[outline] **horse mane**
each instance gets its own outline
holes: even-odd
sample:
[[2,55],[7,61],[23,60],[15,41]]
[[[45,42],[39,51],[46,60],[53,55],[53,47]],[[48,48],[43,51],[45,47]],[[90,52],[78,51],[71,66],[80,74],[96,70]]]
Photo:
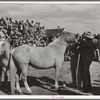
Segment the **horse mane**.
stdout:
[[48,45],[54,45],[59,41],[60,35],[59,37],[54,39],[53,42],[52,42]]

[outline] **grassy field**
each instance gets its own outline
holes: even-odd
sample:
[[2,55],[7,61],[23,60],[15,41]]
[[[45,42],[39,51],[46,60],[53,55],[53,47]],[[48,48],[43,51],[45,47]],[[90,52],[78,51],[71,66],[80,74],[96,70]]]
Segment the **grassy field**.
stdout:
[[[55,91],[53,87],[54,85],[55,74],[55,70],[53,68],[49,69],[41,70],[33,68],[30,65],[29,67],[28,76],[28,80],[29,86],[32,88],[30,89],[34,92],[31,94],[36,95],[80,95],[78,94],[77,94],[71,91],[69,91],[66,89],[61,89],[57,91]],[[91,80],[93,88],[92,94],[95,95],[100,95],[100,63],[96,62],[93,62],[91,65],[90,70],[91,76]],[[63,79],[66,83],[66,84],[70,84],[72,81],[70,69],[70,65],[69,62],[65,62],[64,65],[61,70],[59,78],[59,83],[61,87],[62,84]],[[27,95],[27,92],[22,82],[19,83],[21,83],[21,87],[25,95],[26,93]],[[0,93],[0,95],[4,95],[8,93],[3,92],[3,90],[1,90]],[[61,77],[62,76],[64,77]]]

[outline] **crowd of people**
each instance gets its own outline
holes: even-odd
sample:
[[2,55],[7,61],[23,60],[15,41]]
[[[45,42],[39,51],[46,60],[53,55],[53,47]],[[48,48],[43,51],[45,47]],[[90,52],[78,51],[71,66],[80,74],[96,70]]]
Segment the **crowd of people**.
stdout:
[[10,43],[12,47],[13,48],[23,44],[33,45],[36,46],[40,46],[44,47],[44,46],[48,45],[50,38],[51,37],[49,37],[45,34],[46,32],[45,27],[40,25],[40,22],[35,22],[32,20],[33,21],[25,20],[27,21],[22,20],[18,21],[19,20],[14,20],[11,18],[7,18],[9,17],[3,18],[3,16],[0,20],[0,40],[1,38],[5,38],[9,39]]
[[[53,34],[49,36],[46,34],[46,30],[44,26],[41,26],[40,22],[34,22],[33,20],[29,21],[28,18],[26,21],[22,20],[18,21],[19,20],[14,20],[11,18],[6,17],[6,18],[1,17],[0,22],[0,40],[1,38],[5,38],[9,39],[10,43],[12,47],[13,48],[23,44],[25,44],[37,46],[43,46],[43,47],[47,45],[54,40],[55,37],[58,37],[57,35],[55,36]],[[99,40],[100,39],[100,35],[98,34],[94,34],[95,39]],[[79,37],[82,37],[85,33],[83,33],[82,36],[81,36],[78,34],[77,34]]]

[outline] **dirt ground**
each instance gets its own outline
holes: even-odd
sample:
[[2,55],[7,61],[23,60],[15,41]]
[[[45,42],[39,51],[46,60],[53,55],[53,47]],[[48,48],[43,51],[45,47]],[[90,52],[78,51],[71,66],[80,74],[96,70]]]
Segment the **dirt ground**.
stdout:
[[[80,94],[70,91],[69,91],[66,89],[60,89],[57,91],[55,91],[53,87],[54,85],[55,74],[55,70],[53,68],[49,69],[42,70],[33,68],[30,66],[28,70],[28,82],[30,87],[33,92],[32,94],[35,95],[78,95]],[[91,65],[90,69],[91,75],[91,80],[93,88],[92,93],[94,95],[100,95],[100,63],[96,62],[93,62]],[[61,75],[59,77],[59,83],[61,87],[62,85],[62,80],[64,80],[69,87],[69,84],[72,82],[71,75],[69,62],[65,62],[63,67],[62,68],[60,73]],[[21,80],[20,84],[24,94],[27,95],[27,92]],[[1,90],[0,88],[0,95],[6,95],[4,94],[8,95],[8,92],[6,92],[2,89],[4,89],[3,86]],[[61,76],[62,74],[63,78]],[[8,73],[9,75],[9,72]]]

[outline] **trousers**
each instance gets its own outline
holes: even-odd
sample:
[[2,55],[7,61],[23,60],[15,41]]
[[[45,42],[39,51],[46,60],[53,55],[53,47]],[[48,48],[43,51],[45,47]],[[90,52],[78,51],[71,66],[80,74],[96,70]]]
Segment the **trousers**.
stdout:
[[83,56],[82,58],[81,56],[80,62],[80,66],[79,64],[80,70],[81,79],[83,83],[83,89],[88,90],[90,87],[91,89],[91,84],[90,73],[89,68],[90,70],[90,66],[92,62],[92,58],[88,56]]
[[77,63],[77,59],[73,58],[71,58],[70,61],[71,71],[72,79],[72,83],[73,87],[76,87],[76,73]]

